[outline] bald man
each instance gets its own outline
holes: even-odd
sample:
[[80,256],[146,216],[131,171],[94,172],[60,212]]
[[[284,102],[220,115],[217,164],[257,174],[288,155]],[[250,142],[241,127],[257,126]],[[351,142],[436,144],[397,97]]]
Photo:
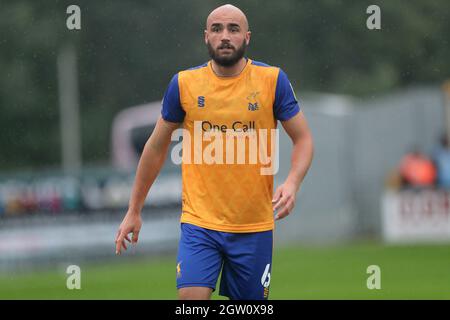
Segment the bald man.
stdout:
[[[276,221],[289,215],[295,205],[296,195],[312,161],[313,145],[311,134],[287,76],[281,69],[245,57],[246,48],[250,42],[250,33],[246,16],[241,10],[231,5],[224,5],[213,10],[207,18],[204,38],[211,60],[197,67],[179,72],[172,78],[164,95],[160,119],[145,146],[138,167],[127,214],[119,228],[116,239],[116,253],[120,254],[122,248],[127,249],[126,241],[136,243],[142,223],[140,214],[147,194],[165,160],[173,131],[183,126],[182,197],[181,232],[176,267],[176,277],[179,299],[209,299],[216,286],[221,271],[220,294],[233,299],[268,300],[272,266],[273,232]],[[273,194],[273,176],[277,170],[266,172],[267,161],[262,161],[260,155],[265,151],[270,152],[270,161],[276,156],[273,147],[277,140],[267,133],[276,131],[278,120],[292,140],[291,168],[286,179]],[[259,153],[255,154],[249,141],[242,149],[232,144],[231,148],[225,148],[230,140],[235,144],[242,137],[250,140],[257,137]],[[255,159],[259,161],[238,162],[241,155],[246,159]],[[189,156],[201,154],[192,161]],[[200,133],[200,143],[194,143]]]

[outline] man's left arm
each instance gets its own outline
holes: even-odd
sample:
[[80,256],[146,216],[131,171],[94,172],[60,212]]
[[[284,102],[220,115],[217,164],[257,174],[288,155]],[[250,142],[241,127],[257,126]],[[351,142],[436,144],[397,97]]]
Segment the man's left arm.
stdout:
[[273,209],[278,211],[275,217],[275,220],[281,219],[287,216],[291,212],[295,205],[296,195],[307,172],[311,164],[313,156],[314,150],[312,135],[305,117],[302,111],[300,111],[293,117],[285,121],[281,121],[283,127],[291,139],[293,144],[291,159],[291,167],[288,176],[283,184],[277,188],[272,201],[274,206]]

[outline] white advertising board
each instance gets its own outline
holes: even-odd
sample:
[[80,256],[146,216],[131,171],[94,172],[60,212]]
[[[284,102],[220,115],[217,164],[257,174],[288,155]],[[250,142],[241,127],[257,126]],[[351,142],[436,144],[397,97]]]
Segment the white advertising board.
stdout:
[[442,190],[404,190],[402,191],[388,191],[383,195],[382,202],[382,226],[383,238],[388,242],[411,242],[450,241],[450,191]]

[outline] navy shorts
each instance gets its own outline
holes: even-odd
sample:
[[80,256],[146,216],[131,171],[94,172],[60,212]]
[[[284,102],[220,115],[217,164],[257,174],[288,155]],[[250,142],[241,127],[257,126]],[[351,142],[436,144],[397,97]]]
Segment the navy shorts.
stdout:
[[261,300],[268,299],[271,274],[273,243],[273,230],[268,231],[249,233],[233,233],[211,230],[186,223],[181,223],[181,236],[179,244],[176,270],[177,288],[190,287],[208,287],[215,290],[220,271],[222,271],[219,294],[228,297],[233,300]]

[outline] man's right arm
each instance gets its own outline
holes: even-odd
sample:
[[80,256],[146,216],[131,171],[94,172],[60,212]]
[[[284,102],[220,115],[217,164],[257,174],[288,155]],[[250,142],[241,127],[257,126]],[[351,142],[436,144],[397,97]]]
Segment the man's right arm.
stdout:
[[[148,192],[160,171],[166,159],[169,146],[171,142],[171,136],[173,131],[179,127],[181,123],[167,121],[160,117],[157,122],[152,134],[145,144],[142,154],[137,167],[136,175],[131,194],[128,210],[119,228],[116,238],[116,254],[120,254],[122,247],[126,250],[127,248],[125,241],[136,243],[142,223],[140,215]],[[129,238],[129,233],[133,234],[132,239]]]

